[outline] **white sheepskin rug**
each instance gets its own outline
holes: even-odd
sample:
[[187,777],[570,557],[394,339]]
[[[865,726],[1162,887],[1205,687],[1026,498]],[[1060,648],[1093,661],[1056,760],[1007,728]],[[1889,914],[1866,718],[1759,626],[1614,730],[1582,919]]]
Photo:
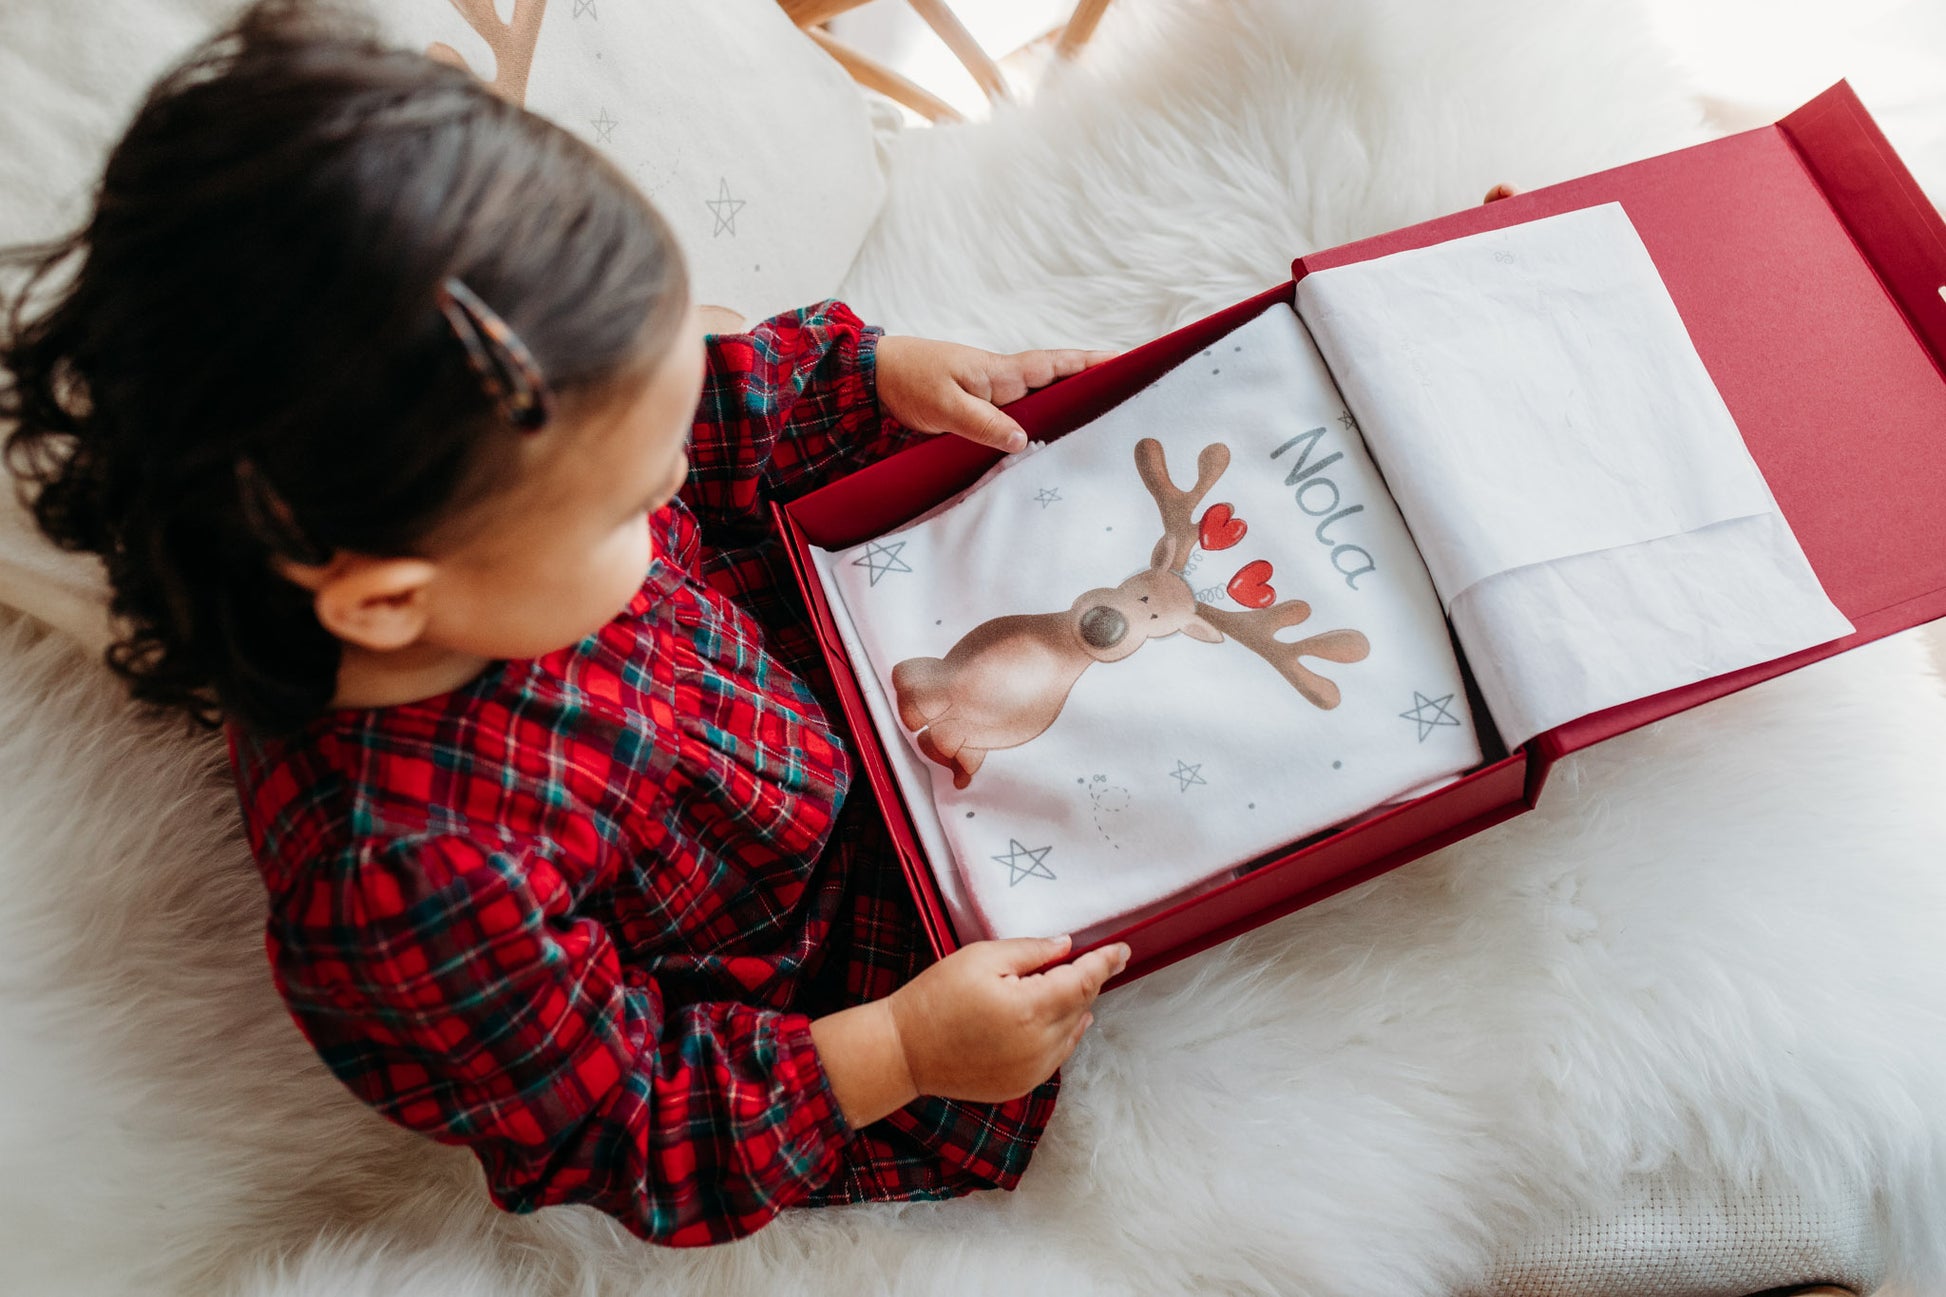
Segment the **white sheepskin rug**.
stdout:
[[[1946,694],[1918,635],[1884,641],[1625,737],[1559,766],[1538,811],[1112,994],[1071,1066],[1059,1113],[1020,1191],[946,1203],[791,1213],[747,1242],[698,1254],[654,1250],[579,1207],[514,1218],[492,1209],[470,1156],[395,1130],[344,1094],[303,1043],[271,990],[261,944],[259,885],[238,835],[219,743],[139,719],[103,672],[64,643],[0,617],[0,1292],[251,1294],[269,1297],[700,1293],[1446,1293],[1484,1284],[1511,1247],[1569,1215],[1610,1211],[1630,1184],[1671,1170],[1725,1186],[1781,1183],[1810,1203],[1878,1202],[1888,1266],[1924,1293],[1946,1280]],[[849,286],[854,302],[890,327],[1000,346],[1130,344],[1283,279],[1292,255],[1471,203],[1498,180],[1530,187],[1692,141],[1695,115],[1631,7],[1578,0],[1163,3],[1120,0],[1091,55],[1030,107],[976,127],[908,134],[891,145],[892,201]]]

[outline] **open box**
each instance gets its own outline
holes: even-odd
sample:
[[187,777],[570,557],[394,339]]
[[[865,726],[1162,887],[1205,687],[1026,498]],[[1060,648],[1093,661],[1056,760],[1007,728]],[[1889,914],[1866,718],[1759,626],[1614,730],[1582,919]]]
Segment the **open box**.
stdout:
[[[1288,281],[1015,403],[1007,409],[1036,439],[1050,440],[1092,420],[1254,315],[1294,299],[1297,281],[1315,271],[1603,203],[1621,202],[1650,254],[1695,346],[1827,594],[1856,627],[1854,635],[1795,655],[1578,718],[1509,751],[1481,724],[1485,759],[1453,784],[1260,859],[1228,882],[1147,914],[1097,942],[1127,940],[1134,954],[1122,978],[1135,978],[1536,806],[1553,763],[1568,753],[1810,662],[1946,614],[1946,222],[1942,222],[1848,86],[1840,84],[1776,124],[1300,258]],[[979,478],[999,454],[956,438],[931,440],[773,510],[832,674],[862,768],[879,801],[933,946],[941,954],[960,946],[807,549],[855,545],[908,521]]]

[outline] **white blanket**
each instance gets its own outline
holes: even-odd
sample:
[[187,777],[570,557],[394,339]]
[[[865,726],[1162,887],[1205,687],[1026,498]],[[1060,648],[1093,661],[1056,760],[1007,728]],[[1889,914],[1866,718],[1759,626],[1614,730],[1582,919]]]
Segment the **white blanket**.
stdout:
[[880,719],[887,745],[911,744],[925,763],[900,762],[908,801],[935,807],[962,909],[961,938],[1093,930],[1155,902],[1225,876],[1241,864],[1479,762],[1480,750],[1444,619],[1424,566],[1315,347],[1289,307],[1274,306],[1087,427],[1006,465],[958,503],[902,530],[819,560],[827,581],[848,610],[871,671],[896,720]]

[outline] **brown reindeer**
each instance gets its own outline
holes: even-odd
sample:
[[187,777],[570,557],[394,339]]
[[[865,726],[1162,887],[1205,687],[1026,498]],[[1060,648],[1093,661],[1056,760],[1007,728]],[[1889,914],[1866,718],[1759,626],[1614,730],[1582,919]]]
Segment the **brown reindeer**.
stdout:
[[892,680],[900,719],[927,758],[953,771],[956,788],[966,788],[989,751],[1022,745],[1045,731],[1059,715],[1076,681],[1093,663],[1122,661],[1149,640],[1181,633],[1207,643],[1222,643],[1226,635],[1269,662],[1306,700],[1325,710],[1341,701],[1337,685],[1300,664],[1306,655],[1344,664],[1360,661],[1369,654],[1369,641],[1356,630],[1333,630],[1289,643],[1275,639],[1276,632],[1307,620],[1311,608],[1299,599],[1238,613],[1200,603],[1182,573],[1199,539],[1194,510],[1229,465],[1230,449],[1218,442],[1198,454],[1196,486],[1186,492],[1173,485],[1160,442],[1146,437],[1135,446],[1136,469],[1160,510],[1163,532],[1146,569],[1114,587],[1087,590],[1065,612],[1002,616],[975,626],[941,658],[908,658],[893,667]]
[[[500,20],[493,0],[449,0],[452,5],[485,40],[495,59],[495,73],[487,88],[514,105],[524,105],[527,85],[547,0],[515,0],[511,18],[506,23]],[[429,57],[463,69],[469,68],[464,57],[449,44],[435,43],[426,50]]]

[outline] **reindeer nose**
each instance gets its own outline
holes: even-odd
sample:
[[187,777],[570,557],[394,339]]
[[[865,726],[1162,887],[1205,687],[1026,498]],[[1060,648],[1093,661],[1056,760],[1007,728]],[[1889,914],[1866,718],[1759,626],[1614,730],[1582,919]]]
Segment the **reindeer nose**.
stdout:
[[1102,649],[1112,648],[1121,642],[1127,633],[1128,625],[1126,618],[1114,608],[1099,605],[1090,608],[1082,614],[1079,620],[1080,634],[1085,643],[1093,648]]

